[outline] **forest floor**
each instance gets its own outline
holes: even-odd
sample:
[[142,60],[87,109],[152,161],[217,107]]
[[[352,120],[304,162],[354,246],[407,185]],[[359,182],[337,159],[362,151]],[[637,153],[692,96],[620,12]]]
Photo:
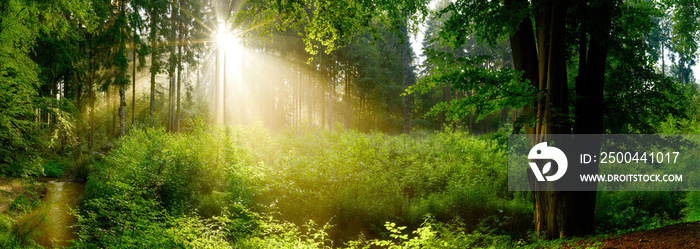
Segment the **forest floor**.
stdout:
[[[700,248],[700,221],[695,222],[681,223],[666,226],[650,230],[632,232],[625,234],[591,238],[572,241],[560,244],[559,248],[599,248],[603,249],[624,248],[647,248],[651,249],[670,248]],[[36,182],[30,183],[17,179],[5,178],[0,178],[0,213],[4,213],[18,196],[25,194],[31,194],[26,191],[38,191],[40,196],[44,194],[45,188]]]
[[16,179],[6,178],[2,178],[4,179],[0,179],[0,213],[4,213],[8,208],[9,206],[17,197],[25,192],[25,188],[20,180]]
[[20,179],[10,178],[0,178],[0,213],[4,213],[17,198],[22,195],[27,195],[27,197],[34,199],[40,199],[45,192],[45,187],[37,182],[30,182],[24,181]]
[[655,249],[666,248],[700,248],[700,221],[693,222],[674,224],[650,230],[632,232],[626,234],[586,239],[566,244],[563,248],[599,248],[603,249],[622,248],[651,248]]

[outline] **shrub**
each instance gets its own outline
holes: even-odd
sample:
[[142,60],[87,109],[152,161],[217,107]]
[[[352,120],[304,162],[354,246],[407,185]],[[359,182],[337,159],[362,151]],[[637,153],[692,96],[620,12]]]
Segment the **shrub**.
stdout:
[[685,192],[660,192],[598,192],[596,207],[596,218],[598,229],[605,232],[623,232],[632,229],[650,229],[662,226],[681,219],[681,211],[685,206],[683,201],[686,196]]
[[[380,133],[365,134],[350,130],[331,132],[322,129],[308,128],[272,133],[260,125],[221,127],[203,125],[200,121],[193,121],[193,132],[176,135],[167,133],[164,129],[145,128],[135,129],[116,143],[113,151],[101,161],[96,161],[91,167],[95,169],[88,178],[84,200],[80,212],[80,235],[83,245],[102,246],[124,243],[115,240],[123,236],[155,241],[150,237],[166,232],[163,227],[182,226],[192,230],[170,238],[167,243],[188,244],[179,239],[195,234],[211,236],[213,243],[221,238],[233,244],[260,245],[267,243],[302,247],[312,245],[326,246],[330,236],[336,245],[362,234],[376,238],[391,235],[381,226],[387,221],[394,221],[410,230],[420,229],[426,214],[432,214],[436,222],[448,222],[460,216],[464,232],[481,231],[487,227],[482,221],[488,218],[490,234],[511,234],[522,233],[531,226],[532,209],[527,198],[507,191],[506,158],[503,145],[488,139],[474,137],[458,132],[446,132],[414,136],[390,136]],[[222,235],[202,232],[208,221],[232,217]],[[267,233],[262,231],[295,225],[297,231],[290,234]],[[329,224],[320,230],[308,230],[309,221]],[[256,213],[265,214],[276,221],[260,221]],[[311,240],[292,237],[309,235],[322,236]],[[131,227],[134,235],[121,230]],[[141,218],[124,219],[125,215]]]

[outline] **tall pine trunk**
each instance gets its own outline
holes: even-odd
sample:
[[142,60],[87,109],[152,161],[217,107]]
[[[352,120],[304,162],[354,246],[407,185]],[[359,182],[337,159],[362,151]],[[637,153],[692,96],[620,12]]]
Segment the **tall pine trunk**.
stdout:
[[[408,16],[404,22],[402,35],[404,36],[403,45],[403,65],[404,69],[403,76],[403,81],[404,89],[407,90],[408,88],[408,78],[409,70],[408,63],[409,55],[408,51],[409,47],[408,32],[407,28]],[[410,131],[410,118],[409,95],[405,93],[404,98],[404,133],[409,135]]]
[[155,80],[159,67],[156,56],[156,37],[157,33],[156,28],[156,22],[157,8],[152,6],[151,11],[150,35],[151,49],[151,57],[150,80],[150,117],[152,120],[154,115],[155,95],[155,88],[156,84]]
[[333,114],[332,110],[333,98],[333,93],[335,90],[335,73],[333,68],[331,68],[331,72],[329,90],[328,110],[329,130],[332,131],[333,129]]
[[[179,43],[178,47],[177,66],[177,94],[176,99],[177,103],[176,122],[176,133],[180,134],[180,129],[181,107],[181,91],[182,73],[183,67],[182,62],[183,64],[182,56],[183,42],[184,44],[183,37],[183,24],[181,19],[178,28],[178,39]],[[178,18],[180,18],[180,11],[178,11]],[[180,1],[180,6],[183,6],[182,1]]]
[[135,100],[136,82],[135,77],[136,79],[136,46],[135,37],[132,52],[133,61],[132,68],[132,105],[131,120],[133,126],[135,123]]
[[93,135],[94,127],[94,119],[95,97],[94,89],[95,77],[95,72],[96,70],[94,66],[95,62],[94,44],[92,36],[89,36],[89,47],[90,47],[88,51],[89,55],[88,64],[89,62],[89,76],[90,74],[88,85],[88,91],[90,103],[89,123],[88,140],[88,147],[89,151],[92,151],[94,147]]
[[120,122],[119,120],[120,126],[119,135],[124,137],[125,133],[125,125],[126,115],[125,111],[126,105],[126,93],[125,86],[120,86],[119,89],[120,101],[119,114]]

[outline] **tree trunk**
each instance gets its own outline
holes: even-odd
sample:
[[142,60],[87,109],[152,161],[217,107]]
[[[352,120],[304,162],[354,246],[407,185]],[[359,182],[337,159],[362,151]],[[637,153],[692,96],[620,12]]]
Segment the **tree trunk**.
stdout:
[[[183,69],[182,52],[184,40],[183,39],[183,24],[180,20],[178,30],[178,39],[179,43],[178,47],[177,66],[177,94],[176,99],[177,103],[176,122],[176,133],[180,133],[181,103],[181,93],[182,71]],[[178,18],[181,16],[178,10]],[[182,2],[180,2],[180,6],[182,6]]]
[[[403,65],[404,69],[403,76],[403,80],[404,90],[408,90],[408,78],[409,70],[408,63],[409,55],[408,51],[409,47],[408,32],[407,28],[408,16],[403,24],[404,33],[401,34],[404,36],[403,57]],[[409,135],[410,131],[410,118],[409,95],[405,93],[404,98],[404,133]]]
[[330,69],[331,73],[329,85],[329,93],[328,110],[329,130],[332,131],[333,129],[333,114],[332,110],[333,98],[333,93],[335,90],[335,77],[333,68]]
[[326,100],[327,98],[326,93],[328,88],[328,66],[324,63],[325,61],[322,53],[321,58],[319,65],[320,69],[319,85],[320,87],[320,104],[321,120],[320,127],[323,128],[326,126],[327,116],[327,104]]
[[350,68],[349,62],[346,62],[346,66],[348,67],[345,72],[345,89],[344,102],[346,106],[346,127],[349,128],[351,127],[351,120],[352,106],[350,102],[350,72],[351,66]]
[[[176,78],[175,74],[176,66],[171,59],[169,67],[169,86],[168,91],[169,89],[168,108],[169,115],[168,122],[168,132],[174,132],[175,128],[174,119],[175,114],[174,111],[174,100],[175,96],[174,91]],[[176,9],[173,2],[171,5],[171,17],[170,15],[171,23],[171,27],[173,31],[170,36],[172,42],[176,38],[174,30],[176,26]],[[176,51],[174,47],[170,49],[170,54],[171,58],[175,55]]]
[[151,12],[151,27],[150,33],[151,51],[151,57],[150,80],[150,117],[152,120],[154,115],[155,93],[155,88],[156,84],[155,80],[158,69],[159,68],[156,56],[156,40],[155,42],[156,36],[156,14],[157,8],[152,7]]
[[219,96],[220,92],[219,88],[220,84],[220,53],[221,49],[219,44],[217,44],[217,48],[215,54],[215,80],[214,87],[213,102],[212,100],[213,106],[213,119],[214,123],[218,123],[219,119]]
[[[546,97],[531,105],[523,107],[523,117],[536,117],[535,126],[525,125],[526,134],[533,145],[551,138],[548,134],[565,134],[571,132],[568,116],[568,89],[566,80],[565,55],[565,14],[567,10],[565,3],[553,1],[539,4],[536,20],[537,24],[537,50],[535,50],[535,41],[529,19],[521,20],[519,30],[510,38],[514,68],[518,71],[524,71],[523,78],[529,80],[536,89],[547,92]],[[594,231],[595,192],[572,192],[540,191],[536,190],[547,190],[549,186],[531,181],[532,197],[534,208],[536,232],[548,238],[590,234]],[[594,11],[608,16],[599,22],[599,33],[591,35],[591,44],[586,63],[579,66],[580,75],[576,82],[585,82],[586,86],[577,84],[577,91],[582,98],[578,101],[576,129],[578,134],[586,129],[584,133],[602,134],[602,118],[601,114],[605,61],[608,52],[604,42],[608,39],[610,23],[609,3]],[[505,4],[513,4],[513,0]],[[537,69],[532,67],[537,64]]]
[[132,115],[131,120],[133,126],[135,123],[135,101],[136,81],[135,82],[136,74],[136,42],[134,42],[132,52],[133,61],[132,70]]
[[95,60],[94,48],[93,39],[90,35],[89,65],[89,69],[90,79],[88,87],[88,91],[90,102],[89,124],[88,141],[88,147],[91,152],[94,147],[93,135],[94,127],[94,120],[95,98],[94,88],[95,78],[95,73],[96,69],[94,67]]
[[227,124],[227,108],[226,110],[227,102],[227,55],[227,51],[223,51],[223,82],[222,93],[223,97],[222,108],[222,116],[223,114],[222,120],[222,124]]
[[120,100],[119,114],[120,120],[120,130],[119,135],[124,137],[125,133],[125,124],[126,116],[125,112],[126,104],[126,91],[124,86],[120,86],[119,90]]
[[175,126],[176,133],[180,134],[180,128],[181,96],[181,91],[182,71],[181,73],[182,67],[181,62],[180,60],[182,47],[180,46],[178,53],[178,66],[176,76],[177,76],[176,97],[176,109],[177,107],[175,118],[176,123]]

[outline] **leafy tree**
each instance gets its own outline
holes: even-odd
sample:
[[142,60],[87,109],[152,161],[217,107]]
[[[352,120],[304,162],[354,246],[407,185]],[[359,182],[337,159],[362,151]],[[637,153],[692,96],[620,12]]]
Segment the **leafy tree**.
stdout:
[[[41,105],[55,99],[57,95],[42,97],[39,93],[40,86],[48,80],[56,80],[47,78],[41,76],[41,69],[31,56],[40,35],[47,35],[55,37],[56,42],[64,37],[73,35],[69,32],[75,29],[78,23],[87,28],[95,27],[90,18],[92,11],[88,3],[81,1],[64,0],[48,2],[44,1],[18,0],[0,1],[0,155],[0,165],[4,166],[3,172],[24,175],[38,172],[28,172],[34,170],[20,164],[30,159],[35,149],[39,144],[35,138],[39,123],[37,112],[49,113],[56,110],[54,106]],[[64,68],[71,65],[57,61]]]

